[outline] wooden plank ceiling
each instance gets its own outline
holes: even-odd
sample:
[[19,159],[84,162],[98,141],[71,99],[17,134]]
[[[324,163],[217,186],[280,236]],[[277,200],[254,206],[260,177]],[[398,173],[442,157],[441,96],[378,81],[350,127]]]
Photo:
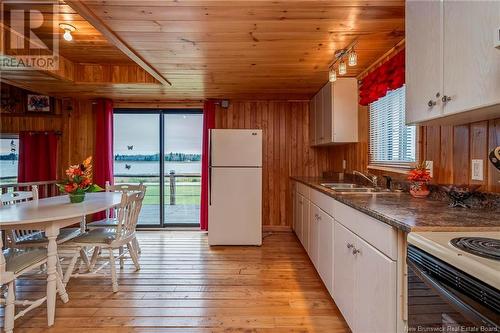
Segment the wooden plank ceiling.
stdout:
[[[217,98],[244,99],[308,99],[327,81],[329,64],[332,60],[335,50],[345,47],[357,38],[358,66],[348,68],[348,76],[356,76],[378,58],[404,38],[404,0],[344,1],[327,0],[307,1],[273,1],[215,0],[195,1],[185,0],[163,1],[150,1],[92,0],[82,2],[91,13],[143,59],[171,82],[172,86],[151,83],[132,88],[106,85],[102,92],[117,99],[174,100]],[[82,24],[82,30],[75,32],[75,40],[81,39],[90,44],[96,37],[87,37],[89,27]],[[84,58],[99,56],[99,49],[92,49],[86,52],[71,51],[71,60],[79,54]],[[63,85],[51,87],[52,91],[59,89],[61,93],[74,94],[77,88]],[[102,62],[108,62],[111,58],[105,55]],[[123,56],[117,56],[117,62],[123,60]],[[70,23],[73,17],[64,19]],[[84,94],[93,94],[86,89]]]

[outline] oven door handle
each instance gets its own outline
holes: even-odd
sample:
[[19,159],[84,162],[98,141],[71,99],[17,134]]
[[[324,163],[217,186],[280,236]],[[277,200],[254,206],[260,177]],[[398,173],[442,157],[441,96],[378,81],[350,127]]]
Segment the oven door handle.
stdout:
[[426,284],[433,288],[438,294],[473,323],[477,325],[483,325],[488,324],[496,328],[497,324],[493,322],[461,299],[458,295],[454,294],[452,290],[448,287],[419,268],[419,265],[409,258],[407,258],[407,263],[418,277]]

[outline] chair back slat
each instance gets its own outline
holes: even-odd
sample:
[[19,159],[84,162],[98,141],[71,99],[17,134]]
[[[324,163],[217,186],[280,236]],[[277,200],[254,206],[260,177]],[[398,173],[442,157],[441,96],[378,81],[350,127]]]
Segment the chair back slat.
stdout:
[[[105,188],[106,192],[111,192],[130,193],[139,191],[141,192],[145,192],[146,190],[146,186],[141,182],[138,184],[126,184],[110,185],[109,181],[106,181]],[[106,219],[109,219],[111,217],[118,216],[117,215],[116,211],[113,216],[111,212],[117,210],[115,209],[110,209],[106,210]]]
[[[31,191],[28,191],[27,188],[23,188],[24,191],[17,191],[9,192],[5,193],[0,196],[0,206],[17,204],[18,203],[25,202],[33,200],[38,200],[39,194],[37,185],[31,185]],[[7,235],[7,245],[10,247],[15,246],[17,242],[21,241],[38,234],[42,232],[39,230],[11,230],[10,235]]]
[[116,239],[120,239],[125,238],[131,235],[135,232],[139,214],[142,207],[142,203],[145,195],[145,191],[138,191],[140,192],[124,193],[122,195],[121,203],[117,209],[117,216]]

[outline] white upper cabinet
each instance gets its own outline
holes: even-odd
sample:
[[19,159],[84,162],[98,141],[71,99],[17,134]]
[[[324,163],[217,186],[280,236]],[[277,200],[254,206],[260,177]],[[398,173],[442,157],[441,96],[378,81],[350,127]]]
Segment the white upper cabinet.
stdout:
[[444,71],[445,93],[450,99],[444,107],[444,113],[448,115],[500,103],[500,49],[495,48],[495,38],[500,28],[500,1],[444,1]]
[[315,145],[316,143],[315,131],[316,121],[316,109],[315,105],[316,99],[312,98],[309,103],[309,135],[310,145]]
[[310,140],[311,145],[328,145],[342,143],[358,142],[358,84],[356,78],[341,78],[333,83],[329,82],[313,97],[315,108],[314,107],[315,126],[314,133],[311,133]]
[[[439,119],[439,123],[453,123],[475,121],[498,117],[500,113],[500,49],[495,48],[495,42],[498,37],[500,21],[500,1],[406,1],[406,122],[410,124],[430,122]],[[447,117],[459,114],[460,116]]]
[[324,138],[323,129],[324,129],[323,122],[324,114],[323,109],[324,111],[323,104],[323,91],[321,90],[314,96],[315,102],[315,133],[314,131],[315,140],[316,144],[320,144],[324,142]]
[[442,11],[443,5],[441,1],[406,1],[406,78],[406,123],[414,123],[441,116],[440,98],[442,91],[443,69],[442,65],[443,49],[442,18]]

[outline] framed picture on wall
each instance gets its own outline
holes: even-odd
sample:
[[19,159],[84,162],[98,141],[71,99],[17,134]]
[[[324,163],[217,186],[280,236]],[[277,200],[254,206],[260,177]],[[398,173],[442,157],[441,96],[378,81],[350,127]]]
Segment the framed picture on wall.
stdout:
[[31,94],[27,94],[27,112],[40,113],[52,113],[53,109],[53,102],[50,96],[44,95]]

